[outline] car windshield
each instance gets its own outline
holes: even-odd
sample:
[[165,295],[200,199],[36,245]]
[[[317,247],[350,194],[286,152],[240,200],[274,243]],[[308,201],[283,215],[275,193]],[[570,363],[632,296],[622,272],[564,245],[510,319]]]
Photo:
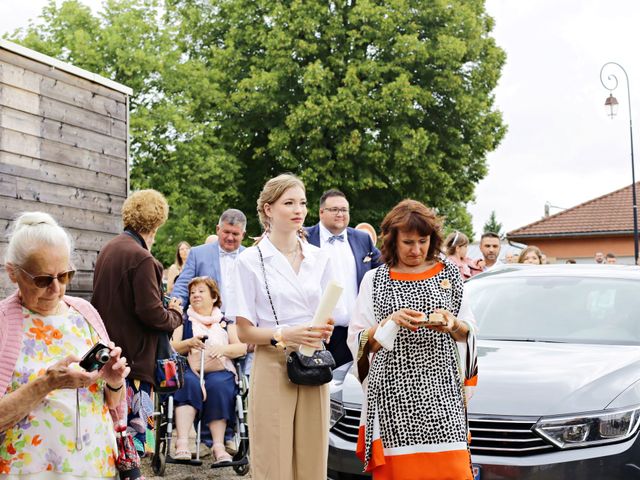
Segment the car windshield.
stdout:
[[465,287],[465,295],[469,300],[479,328],[479,337],[487,339],[556,342],[640,345],[640,292],[637,281],[623,279],[538,276],[528,276],[505,278],[495,276],[469,281]]

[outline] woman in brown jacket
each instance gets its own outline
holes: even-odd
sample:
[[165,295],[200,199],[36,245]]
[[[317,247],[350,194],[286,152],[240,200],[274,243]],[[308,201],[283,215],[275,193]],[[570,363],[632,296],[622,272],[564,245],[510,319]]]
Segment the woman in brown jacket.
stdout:
[[182,310],[179,299],[172,299],[166,310],[162,303],[162,265],[150,253],[158,228],[164,224],[168,215],[168,205],[163,195],[154,190],[141,190],[131,195],[123,204],[122,215],[125,231],[106,244],[98,255],[94,275],[92,303],[102,318],[111,339],[122,348],[132,370],[126,381],[129,412],[128,424],[136,433],[134,440],[139,454],[144,455],[147,426],[152,427],[151,414],[153,407],[150,397],[158,342],[161,336],[169,334],[182,323]]

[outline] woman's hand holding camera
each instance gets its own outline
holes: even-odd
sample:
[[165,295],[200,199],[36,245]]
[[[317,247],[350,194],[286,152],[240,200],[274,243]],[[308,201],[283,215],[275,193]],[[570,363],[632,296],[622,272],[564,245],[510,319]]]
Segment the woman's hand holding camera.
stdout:
[[81,358],[75,355],[69,355],[46,370],[45,378],[47,379],[47,384],[51,390],[62,389],[74,389],[89,386],[96,382],[100,375],[100,371],[87,372],[77,368],[70,367],[71,364],[79,362]]
[[122,350],[120,347],[116,347],[113,342],[109,342],[108,346],[110,350],[109,354],[110,358],[108,362],[104,365],[100,371],[100,375],[106,382],[110,390],[119,390],[122,386],[125,378],[129,375],[130,369],[127,364],[126,357],[121,357]]
[[308,324],[292,327],[282,328],[282,339],[286,346],[296,346],[305,345],[317,349],[321,348],[321,343],[323,340],[328,343],[333,332],[335,322],[333,318],[329,318],[326,325],[322,326],[312,326]]

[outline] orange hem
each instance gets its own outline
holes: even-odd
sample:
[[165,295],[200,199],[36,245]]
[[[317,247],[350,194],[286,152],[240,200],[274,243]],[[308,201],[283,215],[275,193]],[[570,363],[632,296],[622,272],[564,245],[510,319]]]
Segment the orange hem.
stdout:
[[440,272],[444,269],[444,263],[437,262],[434,266],[422,272],[416,273],[404,273],[390,270],[390,278],[393,280],[408,281],[412,281],[425,280],[434,276]]
[[469,455],[466,449],[433,453],[417,453],[384,457],[385,463],[373,469],[372,474],[374,480],[473,480]]

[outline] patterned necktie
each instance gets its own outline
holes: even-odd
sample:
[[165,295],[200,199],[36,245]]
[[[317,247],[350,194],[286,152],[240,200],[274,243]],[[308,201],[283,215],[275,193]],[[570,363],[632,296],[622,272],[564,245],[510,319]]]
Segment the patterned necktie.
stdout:
[[341,235],[334,235],[330,237],[329,237],[328,241],[331,245],[332,244],[337,240],[341,242],[344,242],[344,234],[339,234]]

